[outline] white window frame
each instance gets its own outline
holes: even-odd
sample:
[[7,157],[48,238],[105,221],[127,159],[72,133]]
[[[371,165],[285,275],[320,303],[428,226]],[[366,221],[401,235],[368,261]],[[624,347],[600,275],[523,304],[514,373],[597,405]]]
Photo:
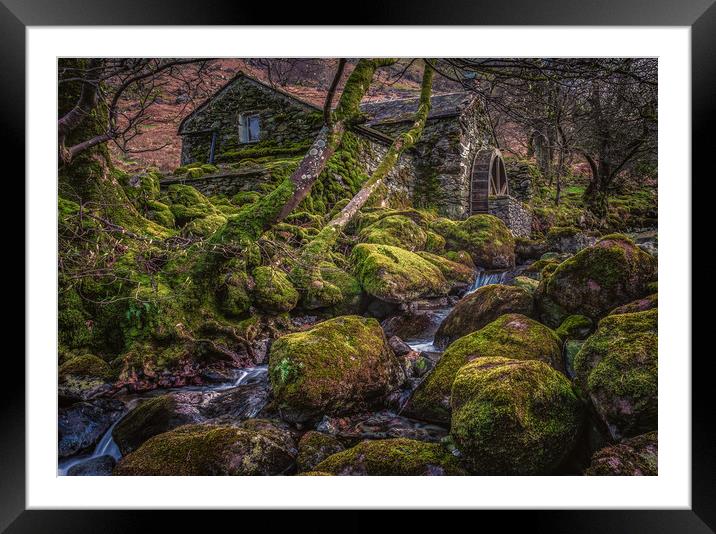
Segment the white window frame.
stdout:
[[[261,135],[260,115],[257,113],[241,113],[238,118],[238,125],[239,143],[246,144],[256,143],[260,141]],[[251,119],[256,119],[258,126],[258,135],[255,139],[251,139],[250,135],[251,135],[250,125]]]

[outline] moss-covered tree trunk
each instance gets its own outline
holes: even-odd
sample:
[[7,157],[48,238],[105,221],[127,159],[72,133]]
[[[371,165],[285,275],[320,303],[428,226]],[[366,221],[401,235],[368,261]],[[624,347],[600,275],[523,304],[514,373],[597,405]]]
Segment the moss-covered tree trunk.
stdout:
[[340,145],[345,129],[360,116],[359,104],[369,87],[377,68],[394,64],[396,59],[360,59],[346,82],[336,109],[330,116],[330,121],[321,128],[317,137],[299,165],[289,178],[279,185],[275,191],[257,203],[254,208],[243,211],[241,215],[231,218],[222,230],[215,235],[215,240],[225,243],[233,241],[238,242],[247,239],[255,240],[265,231],[285,218],[304,200],[325,167],[326,163]]
[[[420,138],[430,112],[433,70],[425,61],[424,66],[419,104],[411,129],[396,138],[374,172],[360,190],[338,214],[330,220],[313,240],[303,249],[299,260],[293,270],[291,276],[292,280],[304,297],[304,303],[311,307],[328,303],[338,297],[330,288],[324,293],[326,285],[320,275],[320,262],[328,258],[341,232],[370,198],[376,194],[384,184],[386,178],[397,163],[402,153],[413,146]],[[336,296],[330,298],[329,293]]]

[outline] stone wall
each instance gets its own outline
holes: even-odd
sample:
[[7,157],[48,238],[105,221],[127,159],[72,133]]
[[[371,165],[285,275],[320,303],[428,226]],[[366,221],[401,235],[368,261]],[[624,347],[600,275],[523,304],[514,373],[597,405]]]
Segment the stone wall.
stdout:
[[[477,100],[457,115],[428,119],[420,140],[411,151],[415,164],[416,178],[412,193],[413,204],[417,207],[436,208],[440,215],[458,219],[466,218],[468,214],[468,203],[470,188],[470,175],[473,158],[478,151],[489,147],[489,130]],[[410,127],[410,123],[404,121],[399,123],[377,125],[373,127],[391,136],[404,131]]]
[[212,175],[207,175],[196,178],[189,178],[185,175],[176,177],[168,177],[160,180],[160,187],[164,189],[173,184],[183,184],[192,186],[206,196],[210,196],[222,194],[232,196],[241,191],[259,191],[261,186],[272,182],[271,173],[263,167],[257,166],[233,171],[227,171]]
[[[299,151],[313,140],[322,124],[322,112],[248,77],[239,75],[212,98],[209,102],[187,118],[181,126],[182,146],[181,165],[197,161],[204,163],[209,159],[212,131],[217,131],[215,154],[217,161],[225,160],[238,161],[242,159],[242,150],[246,152],[246,157],[255,157],[257,153],[270,156],[273,152],[285,154],[287,148],[295,147]],[[259,115],[260,137],[258,142],[239,143],[239,117],[242,113]]]
[[528,206],[516,199],[510,196],[493,196],[489,198],[489,213],[501,219],[516,237],[530,237],[531,233],[532,219],[532,214]]
[[505,167],[509,185],[509,192],[511,196],[523,202],[530,203],[533,191],[533,180],[532,169],[534,166],[527,162],[514,159],[505,159]]

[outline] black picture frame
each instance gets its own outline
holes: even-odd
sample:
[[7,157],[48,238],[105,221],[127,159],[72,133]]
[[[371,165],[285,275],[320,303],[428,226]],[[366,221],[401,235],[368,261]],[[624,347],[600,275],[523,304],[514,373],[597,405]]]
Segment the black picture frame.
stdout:
[[[692,169],[703,169],[705,178],[714,176],[709,160],[713,159],[716,97],[716,0],[594,0],[586,3],[573,0],[542,1],[504,0],[485,2],[465,0],[441,0],[439,8],[427,0],[405,0],[390,2],[361,2],[360,9],[339,10],[339,3],[250,3],[218,1],[150,0],[0,0],[0,72],[3,80],[0,107],[5,140],[3,144],[4,159],[21,163],[16,176],[25,171],[23,161],[15,155],[25,153],[25,31],[27,26],[144,25],[184,25],[325,24],[348,23],[352,25],[533,25],[690,26],[692,34]],[[691,510],[529,511],[488,512],[499,521],[526,522],[532,532],[713,532],[716,528],[716,443],[713,419],[712,376],[707,369],[710,350],[692,361],[692,506]],[[1,454],[0,459],[0,529],[9,532],[110,532],[141,531],[150,526],[141,512],[33,511],[25,510],[25,365],[15,354],[5,350],[5,379],[0,389]],[[368,531],[376,525],[366,512],[352,512],[353,518],[342,520],[330,530]],[[164,513],[161,522],[165,531],[185,521],[184,514]],[[402,520],[402,531],[425,521],[421,513]],[[16,180],[17,194],[24,199],[22,188]],[[26,286],[33,281],[24,277]],[[677,357],[691,358],[689,353]]]

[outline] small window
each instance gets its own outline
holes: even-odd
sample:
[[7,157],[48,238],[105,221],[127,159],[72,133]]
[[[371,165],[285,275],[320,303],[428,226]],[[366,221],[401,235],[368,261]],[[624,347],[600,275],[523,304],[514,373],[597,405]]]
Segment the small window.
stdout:
[[241,114],[239,117],[239,143],[247,143],[258,142],[260,137],[260,128],[259,115],[253,115]]

